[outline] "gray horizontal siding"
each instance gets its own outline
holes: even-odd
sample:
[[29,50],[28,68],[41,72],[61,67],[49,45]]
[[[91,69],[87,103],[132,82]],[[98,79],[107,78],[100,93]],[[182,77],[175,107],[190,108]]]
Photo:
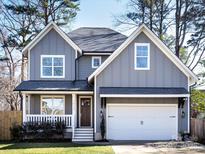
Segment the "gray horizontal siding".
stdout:
[[33,80],[55,80],[57,79],[47,78],[42,78],[40,77],[40,73],[41,67],[40,69],[41,58],[40,60],[41,55],[65,55],[65,77],[64,79],[58,78],[58,80],[74,80],[75,78],[75,50],[58,34],[55,30],[51,30],[47,35],[43,37],[40,41],[35,47],[31,49],[30,54],[30,79]]

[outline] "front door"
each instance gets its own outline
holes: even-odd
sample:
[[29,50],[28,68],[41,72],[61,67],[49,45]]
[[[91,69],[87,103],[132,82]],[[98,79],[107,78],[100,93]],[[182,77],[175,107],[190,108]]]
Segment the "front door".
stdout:
[[91,97],[87,98],[82,97],[81,99],[80,97],[80,126],[82,127],[91,126]]

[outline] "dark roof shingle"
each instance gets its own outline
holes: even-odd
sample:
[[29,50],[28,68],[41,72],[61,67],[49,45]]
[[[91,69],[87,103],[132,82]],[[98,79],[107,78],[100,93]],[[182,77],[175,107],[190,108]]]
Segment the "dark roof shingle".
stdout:
[[127,38],[126,36],[109,28],[104,28],[86,27],[82,27],[68,33],[67,35],[85,52],[112,52],[116,50]]
[[19,84],[15,89],[15,91],[93,91],[93,87],[89,85],[88,84],[86,80],[72,81],[66,81],[54,80],[50,81],[38,80],[30,80],[28,81],[24,81]]

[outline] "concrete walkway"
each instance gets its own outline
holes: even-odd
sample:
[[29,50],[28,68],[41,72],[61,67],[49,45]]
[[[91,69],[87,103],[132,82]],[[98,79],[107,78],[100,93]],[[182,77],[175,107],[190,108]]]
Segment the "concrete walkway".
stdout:
[[115,142],[111,143],[113,149],[116,154],[205,154],[205,146],[191,141],[187,142],[164,142],[141,142],[135,141],[137,142]]

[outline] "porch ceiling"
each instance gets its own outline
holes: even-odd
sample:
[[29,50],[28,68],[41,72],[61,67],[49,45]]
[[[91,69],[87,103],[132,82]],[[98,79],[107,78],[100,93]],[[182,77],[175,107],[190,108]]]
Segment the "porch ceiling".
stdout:
[[93,91],[93,86],[89,85],[86,80],[67,81],[54,80],[50,81],[42,80],[31,80],[27,81],[24,81],[17,86],[14,91]]

